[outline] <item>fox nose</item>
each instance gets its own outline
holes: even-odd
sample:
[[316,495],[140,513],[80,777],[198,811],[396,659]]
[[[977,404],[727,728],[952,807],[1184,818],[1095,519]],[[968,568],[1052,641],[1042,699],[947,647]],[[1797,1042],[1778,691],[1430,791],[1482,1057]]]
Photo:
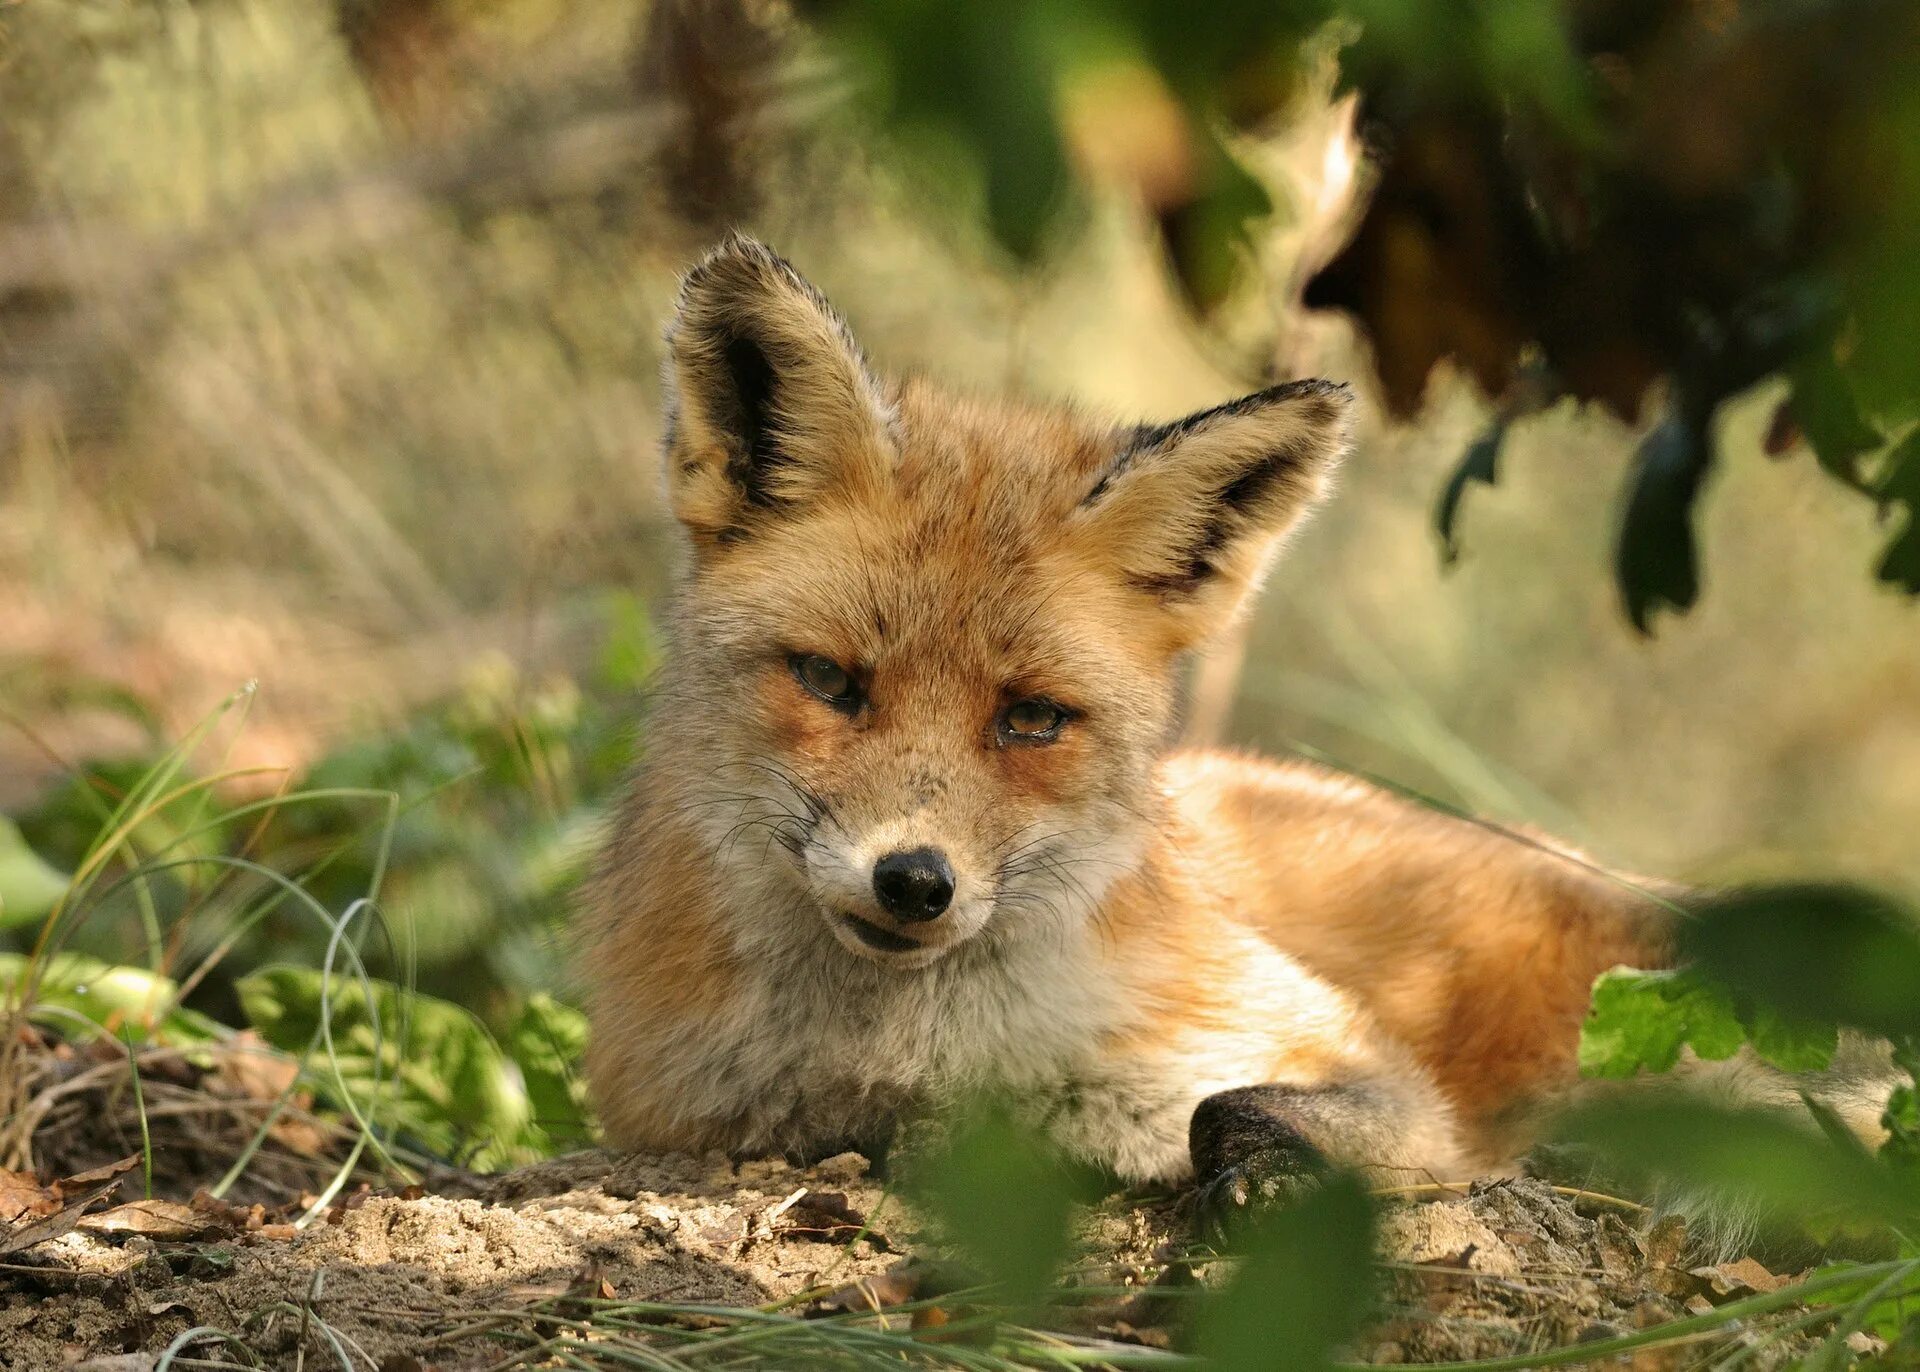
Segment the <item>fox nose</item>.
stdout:
[[954,876],[944,853],[930,848],[891,852],[876,861],[873,876],[874,891],[881,905],[896,919],[907,922],[929,921],[938,917],[949,907],[954,891]]

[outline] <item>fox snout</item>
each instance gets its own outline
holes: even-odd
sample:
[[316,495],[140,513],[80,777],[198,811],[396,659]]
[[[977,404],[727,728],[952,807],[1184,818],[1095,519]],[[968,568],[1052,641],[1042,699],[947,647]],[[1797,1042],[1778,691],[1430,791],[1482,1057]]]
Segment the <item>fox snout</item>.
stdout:
[[917,923],[938,919],[950,907],[954,893],[954,874],[945,854],[937,848],[920,847],[911,850],[890,852],[876,862],[873,869],[874,892],[882,907],[898,921]]
[[908,819],[885,822],[867,829],[828,822],[814,835],[801,856],[806,882],[813,900],[842,945],[859,954],[899,967],[924,966],[983,930],[994,913],[994,883],[969,856],[973,845],[947,843],[921,813]]

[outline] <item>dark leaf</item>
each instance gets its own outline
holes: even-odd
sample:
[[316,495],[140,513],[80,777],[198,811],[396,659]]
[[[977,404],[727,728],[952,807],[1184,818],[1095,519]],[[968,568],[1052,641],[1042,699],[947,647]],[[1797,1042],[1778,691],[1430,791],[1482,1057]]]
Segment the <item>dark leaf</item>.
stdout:
[[1884,895],[1856,886],[1808,883],[1730,890],[1707,901],[1681,930],[1681,946],[1688,959],[1735,991],[1796,1021],[1838,1023],[1889,1036],[1920,1034],[1920,930],[1911,913]]
[[1449,564],[1457,560],[1460,552],[1456,531],[1460,508],[1468,484],[1472,482],[1493,486],[1497,479],[1497,462],[1507,429],[1507,422],[1503,417],[1491,425],[1469,445],[1443,489],[1435,511],[1435,527],[1443,545],[1443,561]]
[[1652,615],[1663,606],[1683,613],[1692,607],[1700,590],[1691,513],[1712,458],[1704,426],[1678,407],[1655,427],[1639,448],[1617,546],[1616,575],[1630,621],[1641,634],[1651,634]]
[[1880,446],[1884,437],[1862,418],[1850,387],[1828,349],[1821,349],[1792,369],[1791,413],[1823,468],[1838,479],[1857,490],[1867,489],[1860,472],[1860,457]]

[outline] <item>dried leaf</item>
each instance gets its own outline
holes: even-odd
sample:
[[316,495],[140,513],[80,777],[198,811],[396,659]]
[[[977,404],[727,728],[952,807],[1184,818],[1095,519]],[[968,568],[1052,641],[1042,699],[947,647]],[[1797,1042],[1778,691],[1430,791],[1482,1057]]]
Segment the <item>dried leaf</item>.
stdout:
[[134,1154],[108,1164],[72,1175],[53,1184],[54,1191],[64,1198],[102,1183],[123,1176],[141,1164],[141,1155]]
[[1782,1280],[1750,1256],[1736,1261],[1691,1269],[1691,1274],[1705,1285],[1702,1294],[1716,1304],[1757,1294],[1771,1293],[1784,1284]]
[[0,1255],[22,1252],[41,1243],[61,1237],[70,1232],[79,1224],[88,1208],[119,1188],[122,1178],[116,1177],[105,1182],[94,1190],[66,1203],[63,1209],[53,1215],[18,1226],[0,1239]]
[[127,1203],[81,1219],[77,1227],[92,1233],[113,1236],[137,1235],[162,1241],[183,1242],[228,1232],[232,1226],[224,1216],[215,1217],[174,1201],[147,1199]]
[[0,1221],[12,1222],[25,1218],[37,1218],[56,1213],[61,1207],[60,1199],[52,1189],[43,1186],[31,1174],[0,1170]]

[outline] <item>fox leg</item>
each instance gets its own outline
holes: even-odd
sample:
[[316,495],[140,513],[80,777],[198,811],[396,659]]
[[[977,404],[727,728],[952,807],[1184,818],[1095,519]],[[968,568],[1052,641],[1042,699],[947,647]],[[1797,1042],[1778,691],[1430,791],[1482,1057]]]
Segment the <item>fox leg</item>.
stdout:
[[1205,1097],[1194,1110],[1189,1127],[1189,1147],[1197,1184],[1195,1217],[1203,1232],[1217,1237],[1248,1211],[1286,1204],[1335,1167],[1356,1169],[1383,1183],[1429,1178],[1454,1166],[1456,1150],[1450,1113],[1431,1086],[1417,1079],[1375,1078],[1344,1083],[1301,1086],[1273,1083],[1234,1088]]

